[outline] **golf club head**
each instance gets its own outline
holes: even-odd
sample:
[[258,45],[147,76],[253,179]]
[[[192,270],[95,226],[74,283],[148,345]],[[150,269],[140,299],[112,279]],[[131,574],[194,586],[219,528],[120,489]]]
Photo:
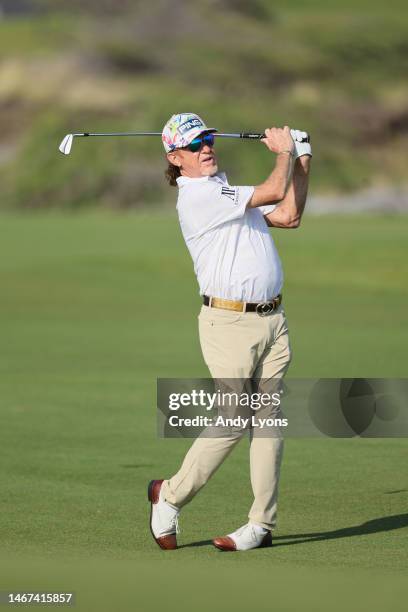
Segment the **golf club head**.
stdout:
[[72,147],[73,139],[73,134],[67,134],[64,138],[59,146],[59,151],[65,155],[69,155]]

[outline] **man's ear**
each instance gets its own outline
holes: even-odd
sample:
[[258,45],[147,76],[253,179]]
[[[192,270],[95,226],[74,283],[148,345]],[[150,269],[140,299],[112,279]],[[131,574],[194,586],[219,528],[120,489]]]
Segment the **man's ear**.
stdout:
[[176,152],[169,152],[171,153],[167,153],[167,158],[170,163],[180,168],[181,166],[181,161],[178,156]]

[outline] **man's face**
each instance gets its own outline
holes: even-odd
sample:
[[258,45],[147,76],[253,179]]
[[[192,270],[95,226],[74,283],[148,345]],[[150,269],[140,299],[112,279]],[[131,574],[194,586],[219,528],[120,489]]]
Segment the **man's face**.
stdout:
[[[204,176],[214,176],[218,171],[217,161],[214,149],[214,145],[210,145],[202,141],[200,148],[195,152],[190,151],[187,147],[182,149],[177,149],[167,155],[168,160],[173,164],[179,167],[183,176],[187,176],[191,178],[198,178]],[[199,138],[201,138],[206,134],[201,134]]]

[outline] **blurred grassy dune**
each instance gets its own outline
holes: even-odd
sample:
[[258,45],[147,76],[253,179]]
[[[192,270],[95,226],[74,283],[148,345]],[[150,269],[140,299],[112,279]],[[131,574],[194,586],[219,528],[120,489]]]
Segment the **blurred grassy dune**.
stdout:
[[[1,2],[0,37],[0,179],[2,183],[1,207],[18,209],[94,206],[124,208],[155,204],[170,198],[161,173],[166,164],[159,139],[99,139],[77,142],[69,159],[58,154],[57,147],[64,134],[71,131],[159,130],[172,112],[192,110],[203,115],[208,122],[226,131],[261,130],[268,125],[286,123],[312,132],[316,167],[311,188],[316,192],[342,192],[406,182],[405,161],[408,145],[408,82],[408,13],[405,2],[334,1],[284,2],[224,0],[133,2],[123,0],[85,1],[48,0]],[[271,167],[271,158],[260,143],[221,142],[218,147],[222,164],[236,183],[254,183],[261,180]]]

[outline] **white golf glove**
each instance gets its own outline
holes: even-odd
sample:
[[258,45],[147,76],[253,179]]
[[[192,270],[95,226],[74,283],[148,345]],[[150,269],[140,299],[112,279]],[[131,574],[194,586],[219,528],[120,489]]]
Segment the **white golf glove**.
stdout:
[[290,131],[295,144],[294,156],[296,160],[299,156],[307,155],[312,156],[311,146],[309,142],[310,138],[308,133],[300,130],[292,129]]

